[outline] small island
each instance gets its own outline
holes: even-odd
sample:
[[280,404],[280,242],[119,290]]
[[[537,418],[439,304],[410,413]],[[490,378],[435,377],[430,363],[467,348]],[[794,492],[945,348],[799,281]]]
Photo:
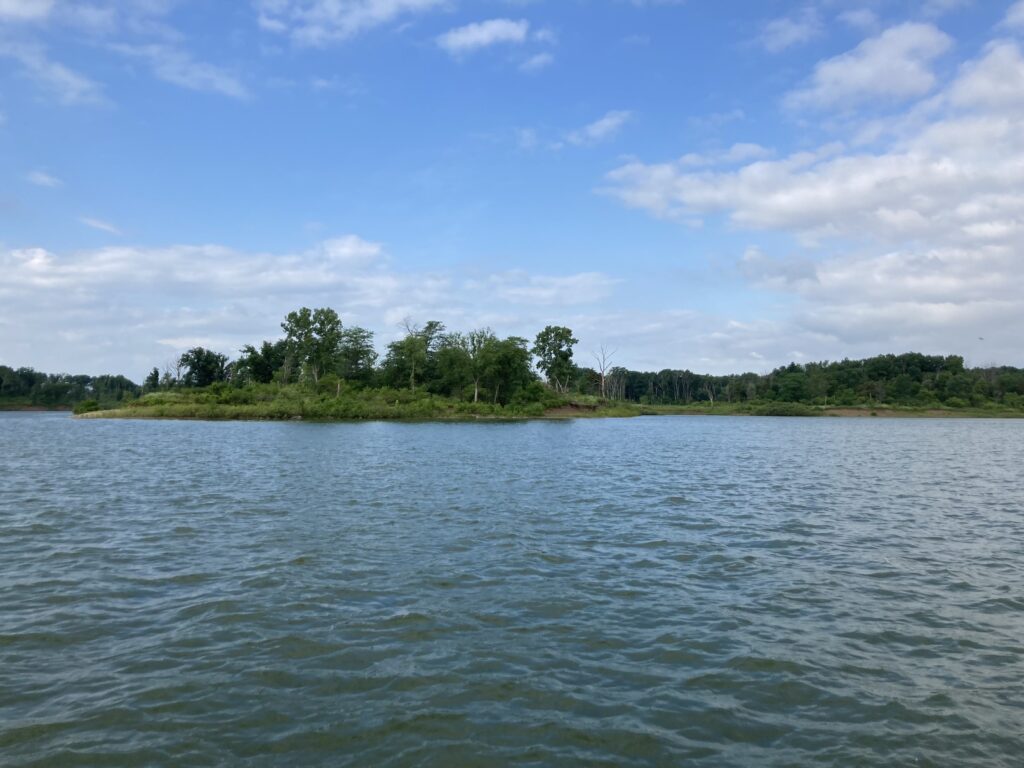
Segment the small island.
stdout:
[[966,368],[962,357],[912,353],[883,355],[865,359],[787,365],[767,373],[708,375],[677,368],[644,373],[613,364],[615,353],[604,349],[592,354],[594,366],[578,364],[573,354],[578,341],[569,327],[547,325],[532,341],[516,336],[501,338],[488,328],[465,332],[449,331],[442,322],[430,321],[420,326],[406,321],[403,336],[389,343],[380,360],[369,329],[344,325],[335,309],[303,308],[289,313],[281,324],[283,337],[243,347],[237,359],[199,346],[189,350],[161,370],[155,366],[140,386],[123,376],[73,376],[0,366],[0,409],[72,409],[80,418],[159,418],[237,420],[298,420],[435,419],[451,420],[604,417],[680,414],[802,416],[1024,417],[1024,370],[1010,366]]

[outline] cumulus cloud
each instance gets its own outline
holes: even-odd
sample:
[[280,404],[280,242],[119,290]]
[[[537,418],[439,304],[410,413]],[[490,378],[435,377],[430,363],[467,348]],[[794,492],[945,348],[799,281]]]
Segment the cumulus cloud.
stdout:
[[280,336],[279,322],[286,312],[301,306],[334,306],[348,323],[358,323],[378,331],[381,344],[398,335],[402,318],[440,319],[459,329],[491,325],[505,332],[531,336],[545,324],[608,296],[616,281],[600,273],[544,274],[511,271],[467,277],[445,272],[408,271],[397,266],[381,244],[347,234],[292,253],[247,252],[213,244],[154,248],[115,246],[83,251],[57,252],[42,248],[0,250],[0,326],[21,328],[18,334],[0,333],[0,359],[8,364],[31,364],[44,369],[74,369],[88,372],[123,371],[136,377],[197,342],[232,355],[244,344]]
[[500,44],[521,44],[527,41],[529,30],[529,22],[525,20],[515,20],[503,18],[498,18],[468,24],[464,26],[452,29],[437,38],[437,44],[448,53],[454,56],[464,55],[485,48]]
[[974,354],[977,363],[1001,360],[1020,362],[1019,328],[1024,326],[1024,153],[1024,55],[1016,41],[991,42],[975,59],[965,63],[943,89],[874,132],[873,151],[838,142],[772,159],[761,157],[735,167],[707,163],[707,155],[692,155],[664,163],[627,162],[609,173],[606,191],[627,205],[664,218],[684,220],[709,215],[724,215],[736,229],[792,235],[793,247],[779,256],[751,247],[736,263],[741,275],[766,289],[786,293],[799,301],[788,322],[788,332],[805,338],[804,349],[842,349],[844,354],[914,348]]
[[931,24],[905,23],[888,29],[879,35],[864,41],[852,51],[818,63],[807,85],[790,93],[787,98],[787,105],[794,108],[807,107],[817,108],[848,107],[875,100],[897,102],[921,96],[932,90],[937,81],[930,64],[952,46],[952,39]]
[[1003,25],[1013,29],[1024,30],[1024,0],[1019,0],[1009,8],[1003,21]]
[[346,41],[368,30],[394,22],[402,17],[440,8],[445,5],[445,0],[258,0],[259,24],[264,30],[289,36],[297,44],[318,47]]
[[633,118],[633,112],[625,110],[613,110],[591,123],[578,130],[573,131],[566,136],[566,142],[578,146],[591,146],[613,138]]

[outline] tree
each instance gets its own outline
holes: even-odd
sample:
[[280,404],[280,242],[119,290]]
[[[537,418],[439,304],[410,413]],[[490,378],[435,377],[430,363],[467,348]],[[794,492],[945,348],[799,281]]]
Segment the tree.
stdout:
[[208,350],[202,347],[195,347],[184,353],[179,359],[180,368],[184,369],[184,374],[181,378],[183,385],[191,387],[205,387],[215,382],[226,380],[228,359],[225,355]]
[[531,369],[531,354],[526,339],[519,337],[509,337],[503,340],[494,339],[483,348],[484,370],[482,382],[492,393],[492,402],[505,404],[509,402],[519,390],[537,380]]
[[243,381],[261,383],[269,383],[273,381],[275,373],[285,366],[289,353],[289,347],[286,340],[279,340],[275,342],[264,341],[258,350],[251,345],[247,345],[242,348],[236,367],[239,378]]
[[320,375],[335,367],[338,348],[341,340],[342,324],[338,315],[333,309],[327,308],[310,309],[303,307],[298,310],[289,313],[281,325],[286,335],[286,341],[300,363],[304,365],[316,385]]
[[411,392],[415,390],[418,381],[422,383],[431,380],[439,344],[445,326],[437,321],[428,321],[422,329],[407,320],[403,324],[406,331],[406,337],[389,344],[384,364],[386,378],[397,386],[400,382],[407,381]]
[[532,353],[538,357],[538,366],[553,387],[558,391],[565,392],[573,376],[575,366],[572,361],[573,353],[572,346],[578,343],[569,328],[558,326],[548,326],[537,335]]
[[600,394],[602,398],[606,398],[606,375],[610,367],[611,360],[615,355],[617,350],[608,352],[603,344],[598,352],[592,354],[597,364],[597,371],[599,375],[600,383]]
[[160,385],[160,372],[158,368],[154,367],[145,379],[143,387],[147,391],[154,391],[158,389]]
[[373,332],[358,326],[352,326],[341,331],[337,354],[337,373],[341,378],[366,384],[371,382],[378,355],[373,345]]

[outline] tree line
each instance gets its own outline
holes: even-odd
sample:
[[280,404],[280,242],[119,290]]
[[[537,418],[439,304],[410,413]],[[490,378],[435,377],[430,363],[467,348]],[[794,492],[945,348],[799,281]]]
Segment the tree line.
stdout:
[[[648,404],[678,404],[728,402],[783,402],[836,406],[870,404],[921,406],[944,405],[950,407],[980,406],[992,402],[1012,407],[1024,407],[1024,370],[1010,366],[966,368],[962,356],[932,356],[915,353],[881,355],[865,359],[786,365],[765,374],[748,373],[719,376],[703,375],[684,370],[667,369],[657,372],[638,372],[619,367],[612,368],[607,375],[607,391],[610,398]],[[597,391],[598,375],[592,371],[582,371],[579,386],[584,390]]]
[[638,371],[611,364],[615,354],[604,349],[592,354],[595,366],[577,364],[573,356],[578,340],[567,326],[546,326],[531,342],[521,337],[500,338],[487,328],[462,333],[449,331],[437,320],[419,326],[406,321],[403,337],[388,344],[383,359],[378,359],[372,332],[359,326],[345,327],[334,309],[302,309],[289,313],[281,324],[283,338],[245,346],[236,360],[200,347],[187,351],[177,362],[177,371],[153,369],[145,384],[146,389],[172,386],[203,387],[215,382],[292,384],[307,381],[322,389],[347,383],[365,387],[391,387],[505,405],[517,397],[524,402],[537,401],[547,392],[588,395],[609,400],[656,405],[675,405],[758,402],[782,402],[836,406],[866,404],[976,406],[989,402],[1024,408],[1024,371],[1011,367],[966,368],[962,356],[939,356],[914,353],[882,355],[865,359],[790,364],[766,373],[707,375],[685,370]]
[[996,403],[1010,407],[1024,407],[1024,370],[1007,366],[966,368],[962,357],[913,353],[882,355],[865,359],[785,365],[767,373],[708,375],[677,369],[639,371],[612,365],[615,353],[604,349],[592,354],[595,366],[581,365],[573,357],[578,340],[567,326],[547,326],[531,340],[517,336],[499,337],[489,327],[463,332],[449,330],[435,319],[419,325],[406,321],[403,336],[387,344],[383,356],[378,354],[372,331],[359,326],[345,326],[334,309],[304,307],[285,315],[278,338],[243,347],[236,358],[202,347],[193,347],[160,369],[154,366],[140,387],[123,376],[81,376],[45,374],[26,368],[0,367],[0,402],[51,407],[72,405],[85,399],[112,404],[148,392],[226,386],[307,386],[325,394],[340,396],[344,387],[403,390],[496,405],[537,403],[555,396],[579,396],[649,405],[714,405],[718,403],[797,403],[809,405],[887,405],[968,407]]
[[14,368],[0,364],[0,404],[4,403],[23,406],[36,406],[48,408],[70,407],[85,400],[94,400],[105,403],[117,403],[137,397],[141,391],[140,387],[122,375],[103,375],[99,376],[43,373],[27,367]]

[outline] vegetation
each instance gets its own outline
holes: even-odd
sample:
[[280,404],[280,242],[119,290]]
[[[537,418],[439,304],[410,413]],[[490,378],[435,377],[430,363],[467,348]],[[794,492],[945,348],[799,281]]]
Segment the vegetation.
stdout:
[[14,369],[0,364],[0,409],[42,408],[47,409],[70,409],[78,403],[88,400],[96,401],[98,407],[110,408],[117,407],[139,395],[140,387],[123,376],[117,375],[97,376],[41,373],[29,368]]
[[0,407],[75,407],[76,414],[206,418],[331,419],[432,418],[500,418],[551,415],[637,415],[647,413],[725,413],[780,416],[835,415],[975,415],[1024,416],[1024,370],[1010,367],[966,368],[962,357],[907,354],[780,367],[766,374],[704,375],[685,370],[635,371],[609,364],[613,353],[594,354],[597,369],[575,364],[573,354],[578,341],[569,327],[547,326],[531,342],[521,337],[500,338],[488,328],[453,333],[437,320],[419,326],[407,321],[403,336],[389,343],[380,361],[370,331],[357,326],[345,327],[335,310],[302,308],[287,315],[281,325],[283,337],[243,347],[237,360],[201,347],[190,349],[163,370],[154,367],[140,387],[123,377],[51,375],[0,366]]

